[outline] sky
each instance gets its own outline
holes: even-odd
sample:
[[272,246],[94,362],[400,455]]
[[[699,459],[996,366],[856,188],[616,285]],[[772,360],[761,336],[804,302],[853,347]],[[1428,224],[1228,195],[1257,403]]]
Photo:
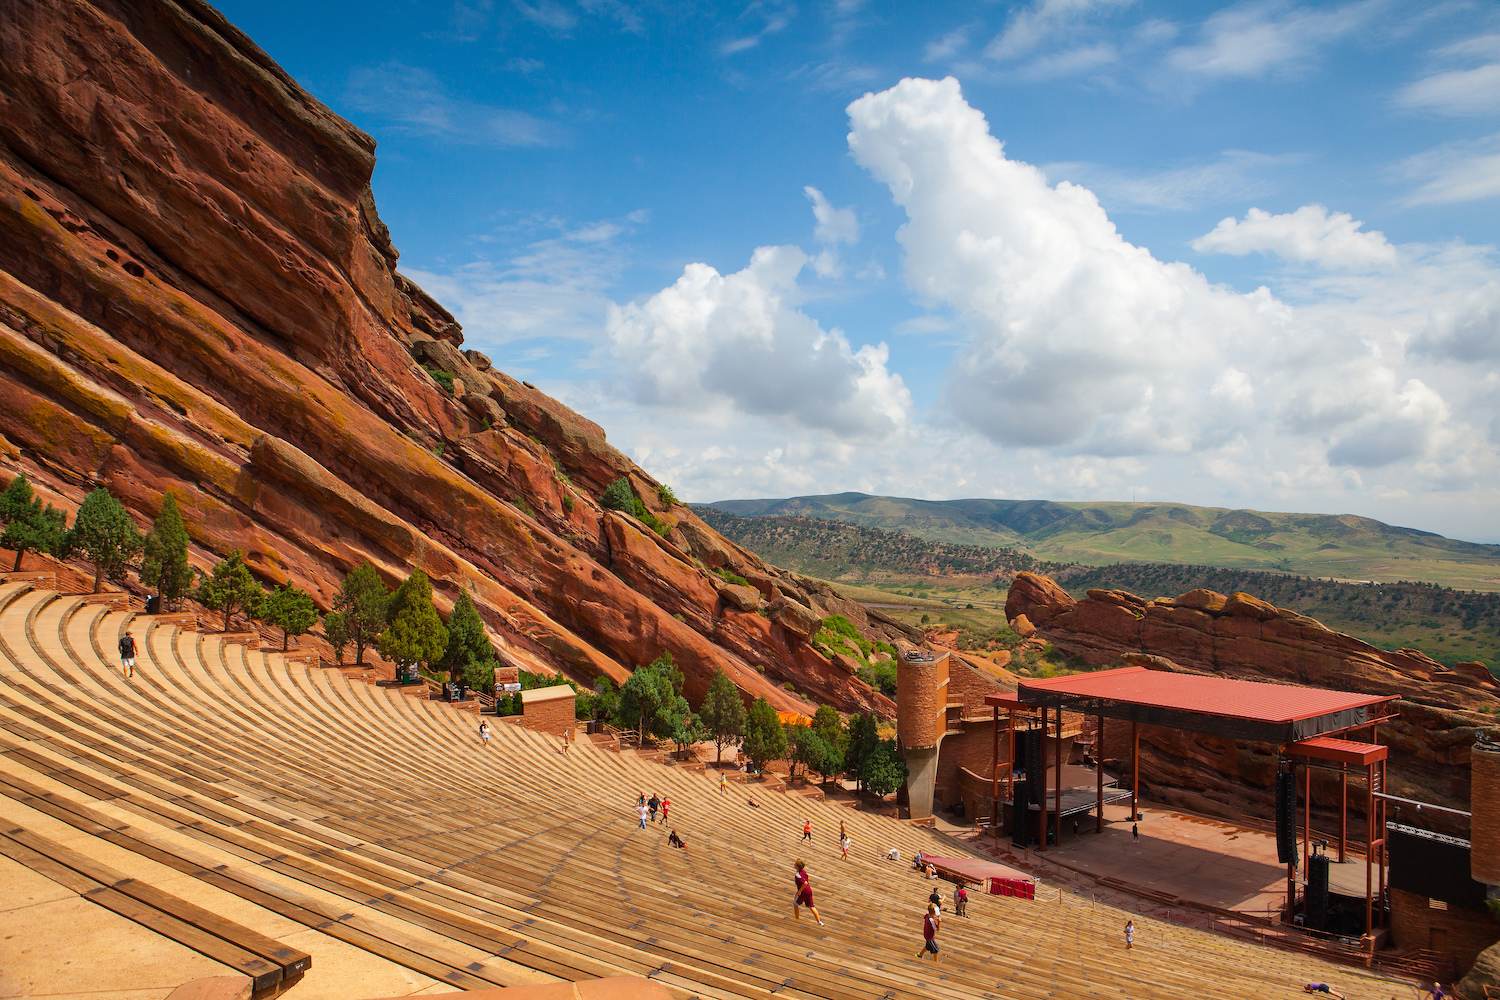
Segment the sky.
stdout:
[[688,501],[857,491],[934,499],[973,497],[1162,501],[1264,510],[1351,513],[1476,541],[1500,542],[1500,5],[1492,2],[1189,3],[1107,0],[897,4],[855,0],[699,4],[621,0],[221,0],[219,8],[319,98],[379,141],[373,189],[406,273],[456,313],[470,346],[601,424],[614,444]]

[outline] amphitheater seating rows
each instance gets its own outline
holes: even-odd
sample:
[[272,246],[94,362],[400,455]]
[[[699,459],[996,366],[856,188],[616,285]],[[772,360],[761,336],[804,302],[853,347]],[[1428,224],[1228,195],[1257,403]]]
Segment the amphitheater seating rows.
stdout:
[[[556,739],[517,727],[495,724],[488,750],[477,743],[474,716],[362,683],[264,651],[21,582],[0,584],[0,852],[239,970],[295,976],[306,956],[265,932],[273,914],[458,988],[476,989],[625,974],[650,975],[680,997],[1181,997],[1237,998],[1294,992],[1306,980],[1337,981],[1349,997],[1388,995],[1392,984],[1374,975],[1138,917],[1137,949],[1120,947],[1125,912],[1043,887],[1035,901],[988,897],[971,902],[971,920],[946,919],[941,964],[915,962],[922,912],[932,884],[879,857],[888,846],[952,855],[955,843],[934,832],[796,795],[759,794],[752,809],[741,786],[721,796],[716,777],[578,745],[564,757]],[[815,845],[805,848],[824,925],[791,921],[791,869],[804,817],[813,819]],[[633,804],[639,791],[667,793],[688,851],[667,848],[664,827],[638,830]],[[149,885],[149,872],[191,877],[205,897],[237,900],[238,922]],[[122,676],[111,653],[126,630],[143,650],[133,679]],[[842,820],[856,844],[848,863],[839,860],[835,841]],[[63,845],[36,829],[48,823],[85,838]]]

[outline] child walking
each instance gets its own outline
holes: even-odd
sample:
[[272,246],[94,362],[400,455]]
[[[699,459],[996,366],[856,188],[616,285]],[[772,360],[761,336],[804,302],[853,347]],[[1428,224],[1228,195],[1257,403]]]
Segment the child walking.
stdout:
[[1134,927],[1133,920],[1127,920],[1124,930],[1124,934],[1127,950],[1133,949],[1133,945]]

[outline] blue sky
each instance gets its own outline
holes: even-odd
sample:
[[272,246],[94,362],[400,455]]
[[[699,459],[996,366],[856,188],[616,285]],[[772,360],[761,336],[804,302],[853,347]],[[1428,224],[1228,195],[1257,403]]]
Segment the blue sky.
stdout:
[[1492,3],[1164,4],[1123,0],[1034,0],[1024,3],[632,3],[625,0],[372,0],[356,4],[234,1],[220,8],[318,97],[380,141],[374,190],[408,273],[460,315],[470,344],[602,423],[613,442],[690,500],[856,490],[935,498],[975,496],[1166,500],[1261,509],[1352,512],[1477,540],[1500,541],[1500,259],[1493,246],[1500,216],[1500,7]]

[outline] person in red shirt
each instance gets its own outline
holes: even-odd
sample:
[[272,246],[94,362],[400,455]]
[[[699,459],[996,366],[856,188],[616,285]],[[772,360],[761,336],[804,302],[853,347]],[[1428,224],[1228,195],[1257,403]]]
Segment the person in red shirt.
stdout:
[[934,962],[938,961],[939,948],[935,939],[941,923],[937,904],[929,904],[923,923],[923,929],[924,943],[923,948],[916,953],[915,958],[920,960],[924,954],[929,953],[933,956]]
[[669,797],[663,796],[661,804],[661,825],[668,825],[668,816],[671,805]]
[[800,920],[800,906],[806,906],[820,927],[824,926],[814,904],[809,875],[802,860],[798,858],[795,862],[796,872],[794,876],[794,883],[796,887],[796,893],[793,910],[795,919]]
[[810,819],[804,821],[804,826],[802,834],[802,840],[811,843],[812,839]]

